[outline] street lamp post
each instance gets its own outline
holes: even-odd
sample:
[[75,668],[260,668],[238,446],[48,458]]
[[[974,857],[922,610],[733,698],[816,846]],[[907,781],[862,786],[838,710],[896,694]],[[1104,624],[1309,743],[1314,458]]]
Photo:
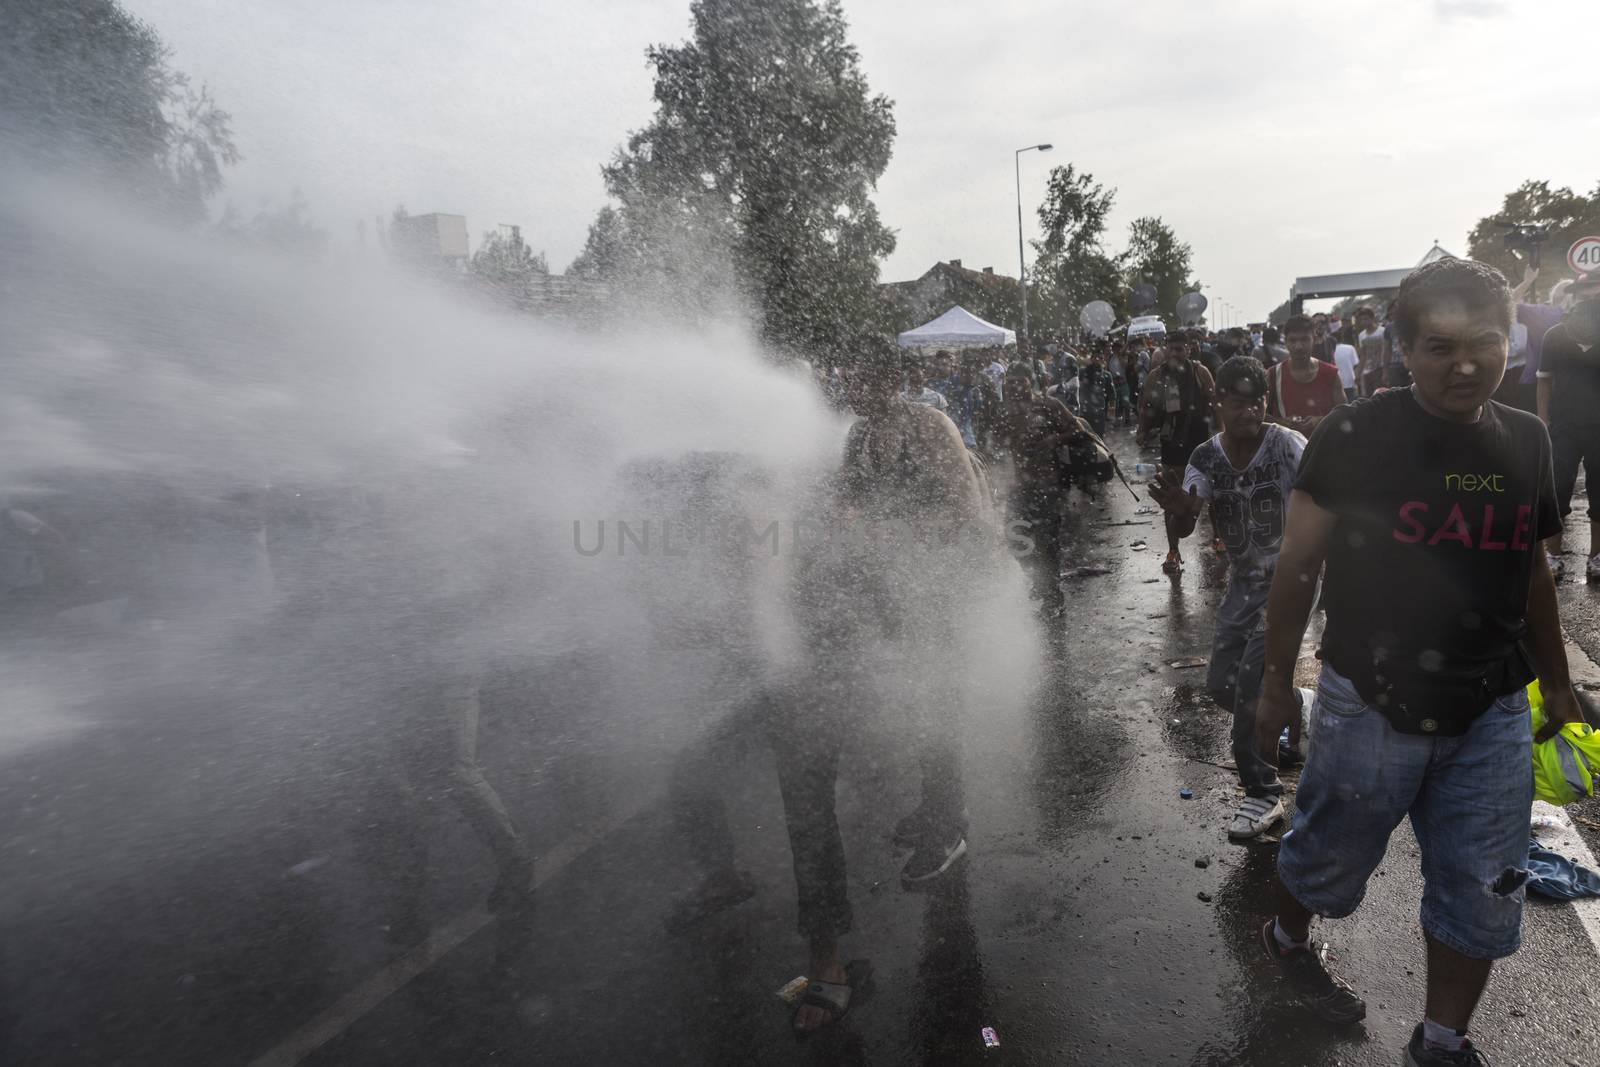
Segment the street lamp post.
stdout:
[[1022,338],[1026,339],[1029,335],[1027,303],[1027,294],[1021,200],[1020,193],[1020,154],[1025,151],[1036,150],[1042,152],[1051,150],[1053,145],[1046,143],[1016,149],[1014,153],[1014,166],[1016,181],[1019,254],[1019,282],[1021,289]]

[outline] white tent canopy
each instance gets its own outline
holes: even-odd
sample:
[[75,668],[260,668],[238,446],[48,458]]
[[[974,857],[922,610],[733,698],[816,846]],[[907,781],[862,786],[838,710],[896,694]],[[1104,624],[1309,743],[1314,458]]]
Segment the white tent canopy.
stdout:
[[955,306],[930,322],[898,335],[898,344],[903,347],[946,346],[982,346],[989,347],[1016,344],[1015,332],[985,321],[959,306]]

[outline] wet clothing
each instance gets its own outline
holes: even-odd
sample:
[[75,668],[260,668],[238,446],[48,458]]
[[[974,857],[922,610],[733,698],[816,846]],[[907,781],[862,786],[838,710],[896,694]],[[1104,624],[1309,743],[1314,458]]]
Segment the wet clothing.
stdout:
[[840,937],[851,929],[853,917],[848,895],[845,856],[835,809],[838,759],[849,730],[842,702],[829,702],[824,692],[807,693],[796,686],[762,691],[727,718],[713,734],[689,748],[671,776],[668,801],[677,833],[702,873],[725,873],[736,869],[735,843],[721,779],[732,760],[770,746],[777,766],[796,880],[799,932],[806,937]]
[[1370,392],[1383,385],[1383,373],[1387,363],[1387,343],[1383,328],[1375,325],[1371,330],[1360,333],[1356,341],[1362,378]]
[[1324,417],[1346,400],[1339,372],[1334,365],[1313,360],[1311,364],[1316,374],[1310,382],[1302,382],[1295,378],[1289,362],[1277,364],[1267,370],[1268,390],[1268,416],[1279,421],[1295,417]]
[[963,441],[952,420],[939,411],[893,397],[886,413],[856,421],[847,437],[844,460],[836,482],[842,505],[864,510],[869,518],[929,518],[937,516],[978,521],[989,517],[989,507]]
[[1520,947],[1524,887],[1514,873],[1526,870],[1533,786],[1530,715],[1526,692],[1520,687],[1495,699],[1487,709],[1469,709],[1467,731],[1454,737],[1431,737],[1402,732],[1331,663],[1324,664],[1319,684],[1308,758],[1299,783],[1292,829],[1283,838],[1277,863],[1280,880],[1298,902],[1318,915],[1335,918],[1351,915],[1364,898],[1367,882],[1383,859],[1394,827],[1408,814],[1420,848],[1423,879],[1421,926],[1435,940],[1472,959],[1496,959],[1511,955]]
[[1052,596],[1059,595],[1061,543],[1061,526],[1064,512],[1065,490],[1050,486],[1036,486],[1018,485],[1012,489],[1007,509],[1008,529],[1033,541],[1033,550],[1021,560],[1025,567],[1034,572],[1036,589],[1040,592]]
[[1335,347],[1334,363],[1347,399],[1351,397],[1357,386],[1360,358],[1355,345],[1341,343]]
[[1321,424],[1305,450],[1296,486],[1337,517],[1326,556],[1324,658],[1403,733],[1450,737],[1463,735],[1498,698],[1519,690],[1535,675],[1523,642],[1530,582],[1539,541],[1561,530],[1547,433],[1536,417],[1489,401],[1477,423],[1463,424],[1436,418],[1423,410],[1408,390],[1392,390],[1342,408]]
[[1158,429],[1163,466],[1185,466],[1192,451],[1211,436],[1211,420],[1214,385],[1210,373],[1193,359],[1180,365],[1165,361],[1151,372],[1145,388],[1145,417],[1149,426]]
[[1281,545],[1289,498],[1306,444],[1305,436],[1280,425],[1265,424],[1258,449],[1242,470],[1232,466],[1219,434],[1195,449],[1189,460],[1183,486],[1209,504],[1217,536],[1224,544],[1236,571],[1255,579],[1270,579]]
[[1600,426],[1600,345],[1582,345],[1574,337],[1566,324],[1552,328],[1545,338],[1537,378],[1553,380],[1549,414],[1551,426]]
[[[1008,403],[1005,413],[1005,431],[1008,444],[1016,457],[1018,483],[1037,489],[1056,489],[1062,485],[1060,453],[1070,437],[1080,431],[1078,422],[1064,404],[1050,397],[1038,397],[1021,406]],[[1053,444],[1048,441],[1052,437],[1058,438]]]
[[1250,796],[1276,796],[1282,793],[1275,766],[1257,752],[1255,733],[1257,703],[1264,669],[1266,604],[1283,535],[1288,501],[1306,442],[1301,434],[1276,424],[1266,424],[1257,450],[1242,470],[1232,466],[1218,434],[1195,450],[1185,473],[1184,486],[1209,504],[1216,536],[1222,540],[1233,564],[1226,593],[1218,610],[1207,680],[1208,694],[1233,713],[1232,747],[1239,778]]
[[909,736],[923,771],[921,813],[932,834],[964,828],[954,697],[934,684],[955,645],[957,612],[972,586],[994,580],[981,561],[999,557],[987,484],[949,417],[895,397],[886,412],[860,420],[851,428],[826,527],[837,528],[857,518],[901,521],[919,537],[945,525],[968,524],[991,535],[986,544],[941,547],[936,539],[911,553],[889,545],[849,539],[821,540],[805,549],[797,563],[791,599],[807,662],[793,679],[773,685],[736,709],[722,729],[690,751],[672,777],[672,807],[679,832],[706,874],[730,869],[734,852],[725,799],[718,787],[727,753],[747,741],[770,745],[776,758],[796,878],[799,931],[808,938],[839,937],[851,927],[844,851],[834,807],[840,750],[868,720],[884,713],[902,720],[900,736]]
[[987,378],[976,373],[970,383],[964,383],[957,377],[934,383],[933,387],[945,397],[948,403],[946,412],[956,425],[967,447],[975,449],[984,447],[996,421],[1000,404],[999,396]]
[[1280,796],[1284,792],[1275,765],[1258,753],[1256,735],[1258,702],[1264,673],[1265,650],[1265,612],[1271,581],[1242,579],[1232,577],[1217,612],[1206,683],[1207,693],[1216,703],[1232,712],[1231,747],[1238,776],[1248,796]]
[[1114,384],[1108,370],[1091,362],[1079,371],[1079,393],[1081,406],[1084,416],[1097,434],[1104,434],[1107,407],[1114,390]]
[[1541,366],[1544,343],[1551,331],[1562,322],[1563,314],[1561,310],[1551,305],[1518,303],[1517,308],[1517,322],[1527,330],[1527,351],[1520,380],[1521,384],[1530,385],[1534,383]]
[[[1570,514],[1579,466],[1600,466],[1600,412],[1592,405],[1600,405],[1600,346],[1583,346],[1576,341],[1564,323],[1551,328],[1545,337],[1536,377],[1552,383],[1549,407],[1549,429],[1552,445],[1556,493],[1562,516]],[[1591,506],[1590,518],[1596,514]]]

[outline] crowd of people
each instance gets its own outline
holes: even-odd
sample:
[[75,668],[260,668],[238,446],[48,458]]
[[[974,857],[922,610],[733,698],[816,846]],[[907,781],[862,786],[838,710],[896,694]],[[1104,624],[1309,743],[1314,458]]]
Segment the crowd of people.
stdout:
[[[1421,922],[1427,945],[1427,1005],[1406,1054],[1413,1066],[1485,1063],[1466,1034],[1493,963],[1519,948],[1533,786],[1529,745],[1585,718],[1570,681],[1557,603],[1563,529],[1579,465],[1600,454],[1600,365],[1588,354],[1600,338],[1600,278],[1583,277],[1556,290],[1549,306],[1524,303],[1536,274],[1513,290],[1495,269],[1450,258],[1417,269],[1385,308],[1359,307],[1348,325],[1337,316],[1293,314],[1279,327],[1213,333],[1175,328],[1164,337],[1043,345],[1007,359],[997,349],[907,357],[902,391],[856,409],[869,435],[898,409],[928,407],[949,418],[980,469],[1002,461],[1009,471],[1006,517],[1030,530],[1045,588],[1060,588],[1061,515],[1074,484],[1093,492],[1116,460],[1104,434],[1124,426],[1159,462],[1146,490],[1164,516],[1169,550],[1161,569],[1182,581],[1182,544],[1209,518],[1211,549],[1228,564],[1205,688],[1233,717],[1232,748],[1244,798],[1226,831],[1233,840],[1255,840],[1286,818],[1280,769],[1302,763],[1292,828],[1281,839],[1273,901],[1258,941],[1300,1003],[1325,1020],[1345,1024],[1365,1018],[1366,1004],[1329,966],[1327,948],[1312,941],[1312,920],[1354,912],[1398,822],[1409,816],[1422,852]],[[1324,612],[1316,689],[1298,686],[1295,667],[1314,611]],[[1544,727],[1532,736],[1527,688],[1536,679],[1545,701]],[[896,436],[900,468],[919,462],[905,435]],[[1591,525],[1590,577],[1600,575],[1600,538]],[[847,394],[855,372],[847,368],[832,390]]]

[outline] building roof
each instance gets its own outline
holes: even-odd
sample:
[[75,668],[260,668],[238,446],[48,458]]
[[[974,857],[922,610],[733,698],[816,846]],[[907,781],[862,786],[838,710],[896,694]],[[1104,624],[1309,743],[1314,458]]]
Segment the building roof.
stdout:
[[964,267],[960,259],[936,262],[929,270],[917,278],[906,281],[885,283],[886,288],[893,289],[914,287],[931,278],[937,277],[971,283],[991,291],[1018,286],[1017,279],[996,273],[992,267],[976,270]]
[[1365,294],[1398,288],[1408,274],[1417,268],[1444,258],[1456,258],[1436,242],[1415,266],[1410,267],[1315,276],[1296,277],[1291,293],[1292,298],[1307,299]]

